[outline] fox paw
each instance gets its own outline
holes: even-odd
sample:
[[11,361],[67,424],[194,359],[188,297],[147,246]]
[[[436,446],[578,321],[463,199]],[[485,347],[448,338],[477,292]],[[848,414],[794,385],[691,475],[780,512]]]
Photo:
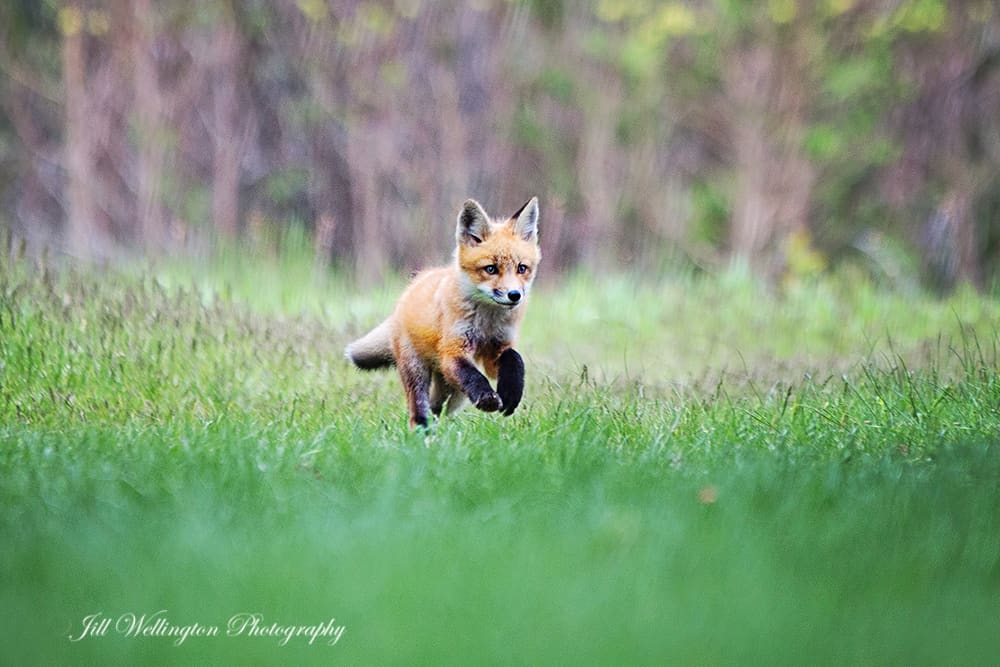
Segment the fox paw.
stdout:
[[511,416],[521,401],[523,389],[523,376],[505,381],[503,375],[501,375],[501,382],[498,383],[497,392],[500,397],[502,405],[502,411],[505,416]]
[[503,405],[501,398],[497,393],[492,391],[482,394],[475,402],[475,407],[480,410],[487,412],[492,412],[500,410]]

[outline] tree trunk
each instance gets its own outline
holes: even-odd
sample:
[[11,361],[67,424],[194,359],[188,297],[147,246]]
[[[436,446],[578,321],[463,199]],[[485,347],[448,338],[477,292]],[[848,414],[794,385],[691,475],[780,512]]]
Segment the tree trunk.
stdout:
[[238,92],[239,38],[230,7],[227,7],[216,31],[214,47],[214,90],[212,103],[214,139],[213,162],[213,189],[212,206],[214,226],[220,236],[234,238],[238,231],[240,166],[242,149],[242,133]]
[[944,196],[927,221],[924,231],[924,257],[925,269],[935,287],[946,292],[963,282],[980,287],[979,252],[978,234],[972,212],[976,188],[955,186]]
[[379,206],[378,178],[369,143],[370,130],[361,119],[355,118],[347,138],[347,161],[351,168],[351,189],[353,234],[355,253],[356,273],[361,284],[372,285],[381,279],[385,263],[386,240],[382,228]]
[[784,269],[783,249],[789,234],[807,229],[809,208],[815,175],[810,163],[800,151],[801,137],[804,130],[807,95],[801,73],[796,68],[794,50],[787,45],[764,44],[730,55],[730,70],[725,82],[727,95],[734,111],[731,123],[737,175],[737,184],[730,237],[732,254],[745,260],[757,271],[773,278]]
[[98,238],[95,201],[93,196],[94,184],[91,179],[94,171],[92,141],[89,129],[89,108],[87,86],[86,44],[83,29],[84,6],[82,0],[76,0],[69,3],[64,10],[66,18],[63,22],[62,60],[65,91],[65,164],[67,175],[66,226],[65,238],[70,252],[82,256],[89,256],[99,249],[102,239]]
[[162,105],[156,59],[154,53],[156,35],[154,23],[156,16],[151,0],[133,0],[132,31],[133,82],[135,105],[134,119],[137,135],[136,185],[137,193],[137,225],[136,234],[138,243],[149,251],[158,247],[165,239],[160,193],[163,162],[165,155],[162,137],[161,109]]

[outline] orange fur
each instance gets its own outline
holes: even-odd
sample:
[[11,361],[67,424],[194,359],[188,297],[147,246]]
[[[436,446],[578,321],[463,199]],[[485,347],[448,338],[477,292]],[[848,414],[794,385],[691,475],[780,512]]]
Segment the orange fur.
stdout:
[[[490,378],[497,380],[501,355],[513,345],[524,314],[525,298],[531,287],[540,256],[537,240],[538,205],[534,197],[512,218],[494,222],[473,199],[466,202],[459,216],[456,233],[457,247],[453,264],[420,272],[402,294],[392,315],[380,326],[348,347],[347,354],[361,368],[373,368],[394,363],[400,372],[409,403],[411,426],[427,424],[427,411],[439,414],[446,401],[451,412],[466,393],[481,410],[502,410],[504,401],[474,369],[478,368]],[[519,401],[524,369],[520,366],[520,387],[497,387],[499,394],[507,394],[508,415]]]

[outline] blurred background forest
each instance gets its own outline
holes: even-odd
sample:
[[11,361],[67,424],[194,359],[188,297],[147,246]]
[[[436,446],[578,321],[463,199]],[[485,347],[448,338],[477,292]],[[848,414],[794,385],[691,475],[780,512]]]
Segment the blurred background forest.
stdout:
[[442,259],[452,242],[454,216],[463,198],[476,196],[493,214],[510,213],[533,195],[541,197],[543,244],[548,270],[578,266],[661,271],[674,267],[713,271],[739,261],[770,281],[846,267],[891,281],[920,281],[944,290],[964,281],[990,289],[1000,269],[1000,10],[994,0],[644,1],[507,0],[470,2],[415,0],[200,0],[5,0],[0,8],[0,224],[17,243],[100,259],[142,256],[200,256],[229,241],[278,248],[296,238],[320,263],[366,280]]

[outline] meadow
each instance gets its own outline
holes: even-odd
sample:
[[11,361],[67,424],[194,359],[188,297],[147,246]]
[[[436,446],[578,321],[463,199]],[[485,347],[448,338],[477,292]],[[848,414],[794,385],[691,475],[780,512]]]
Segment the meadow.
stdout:
[[[342,358],[343,345],[387,314],[404,278],[367,290],[296,259],[230,254],[209,262],[112,269],[4,256],[0,270],[0,631],[5,664],[995,664],[1000,648],[1000,387],[997,352],[1000,303],[968,290],[943,299],[843,275],[766,289],[740,272],[639,281],[630,276],[543,275],[532,298],[519,347],[529,368],[525,401],[510,419],[466,409],[426,433],[408,431],[402,392],[394,374],[357,372]],[[231,616],[258,612],[262,626],[342,625],[341,637],[224,636]],[[218,626],[218,636],[131,635],[118,625],[122,616],[161,612],[173,627]],[[97,614],[115,621],[106,635],[80,637],[86,617]]]

